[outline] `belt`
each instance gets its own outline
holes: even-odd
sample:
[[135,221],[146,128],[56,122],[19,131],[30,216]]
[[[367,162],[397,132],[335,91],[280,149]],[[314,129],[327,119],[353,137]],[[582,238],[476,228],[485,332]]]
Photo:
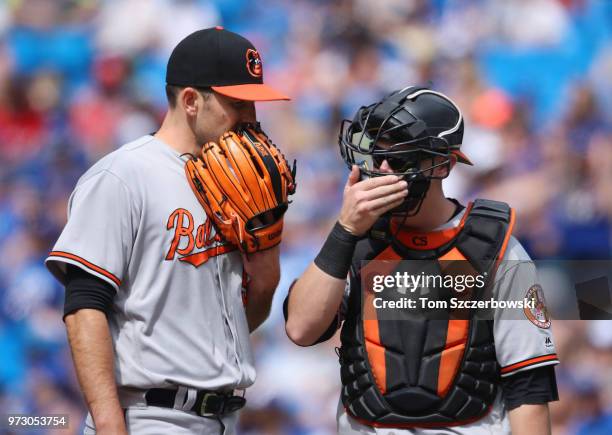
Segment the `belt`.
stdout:
[[[245,406],[247,400],[243,397],[234,395],[232,392],[227,393],[223,393],[207,390],[198,390],[194,405],[188,410],[193,412],[202,417],[212,417],[234,412]],[[146,405],[170,408],[174,408],[175,398],[177,390],[164,389],[160,388],[154,388],[148,390],[145,394]]]

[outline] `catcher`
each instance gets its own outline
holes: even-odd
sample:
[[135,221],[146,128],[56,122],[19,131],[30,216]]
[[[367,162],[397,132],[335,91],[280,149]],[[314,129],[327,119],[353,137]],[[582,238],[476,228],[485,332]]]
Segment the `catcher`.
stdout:
[[[553,365],[558,363],[541,289],[536,282],[536,271],[526,252],[511,234],[515,219],[512,209],[505,203],[479,199],[466,205],[445,196],[441,184],[456,163],[472,164],[460,150],[465,124],[460,110],[447,96],[427,88],[407,87],[391,94],[375,104],[360,108],[352,121],[344,121],[339,142],[342,157],[351,169],[338,220],[315,260],[291,287],[284,304],[287,334],[297,345],[308,346],[330,339],[341,326],[341,346],[338,350],[342,387],[337,419],[339,433],[424,434],[550,434],[548,402],[558,399]],[[462,270],[482,279],[482,291],[473,286],[461,299],[476,302],[486,290],[498,300],[537,300],[541,303],[515,311],[493,309],[486,318],[474,310],[440,310],[442,317],[410,315],[409,306],[390,314],[379,301],[375,306],[375,288],[369,286],[375,271],[386,279],[404,267],[412,267],[413,275],[420,275],[423,263],[441,277],[459,278]],[[436,293],[440,302],[464,291],[456,284],[446,292]],[[432,286],[420,284],[410,289],[433,297]],[[400,290],[400,285],[391,283],[392,290]]]
[[45,264],[66,287],[65,322],[77,375],[89,410],[84,434],[234,434],[238,410],[245,405],[244,390],[254,382],[255,372],[248,334],[266,319],[280,274],[279,257],[283,216],[295,187],[294,174],[256,122],[254,101],[288,99],[263,83],[263,67],[259,53],[247,39],[218,27],[192,33],[176,46],[167,65],[166,85],[169,107],[160,130],[127,144],[100,160],[82,176],[70,198],[68,222]]

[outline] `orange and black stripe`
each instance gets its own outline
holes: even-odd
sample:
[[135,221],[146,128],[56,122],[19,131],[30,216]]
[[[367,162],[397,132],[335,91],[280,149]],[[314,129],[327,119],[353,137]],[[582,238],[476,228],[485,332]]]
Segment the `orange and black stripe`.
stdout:
[[525,369],[535,368],[541,366],[555,364],[560,363],[556,354],[549,354],[536,357],[529,358],[515,363],[501,368],[501,376],[504,377],[509,376],[517,372],[527,370]]
[[[378,319],[377,313],[373,303],[374,294],[371,292],[366,292],[364,302],[363,323],[364,341],[367,355],[377,387],[382,394],[385,394],[387,390],[387,359],[385,348],[381,339],[381,325]],[[389,246],[372,259],[378,262],[388,261],[390,263],[370,263],[362,268],[361,272],[362,276],[367,276],[369,271],[373,269],[372,265],[377,264],[376,268],[376,272],[380,274],[384,272],[390,273],[396,266],[396,262],[402,258]],[[386,268],[390,269],[385,271]]]
[[[440,397],[444,397],[449,391],[459,370],[467,345],[470,324],[468,320],[462,319],[449,319],[447,327],[446,343],[440,357],[439,371],[438,376],[437,392]],[[512,208],[510,218],[509,227],[507,231],[498,255],[493,272],[493,276],[505,254],[512,232],[516,218]],[[462,253],[455,246],[451,250],[439,258],[438,261],[468,261]],[[472,207],[471,202],[458,228],[463,228],[465,219]],[[457,235],[448,234],[453,238]]]
[[184,262],[191,264],[196,267],[198,267],[207,262],[210,258],[218,256],[237,250],[237,246],[230,244],[224,244],[211,247],[205,250],[179,258],[179,261]]
[[51,251],[48,257],[57,257],[69,259],[77,262],[82,265],[86,268],[99,274],[105,277],[110,280],[114,283],[119,287],[121,285],[121,281],[118,277],[104,269],[76,255],[69,253],[61,251]]
[[[469,340],[470,321],[466,319],[452,319],[431,322],[431,328],[426,332],[427,327],[409,319],[404,320],[401,327],[395,322],[380,322],[372,303],[375,295],[365,292],[363,308],[363,323],[365,348],[374,379],[379,391],[383,394],[401,384],[399,373],[403,374],[407,383],[414,382],[416,377],[422,376],[433,388],[439,397],[445,397],[450,390],[460,369]],[[409,324],[412,331],[422,329],[430,337],[427,343],[421,343],[421,346],[431,346],[431,348],[419,347],[418,342],[408,345],[415,354],[428,353],[441,345],[442,351],[427,355],[430,361],[429,368],[416,364],[406,366],[387,350],[383,343],[393,343],[406,334],[402,328]],[[400,232],[397,237],[413,249],[435,249],[454,239],[463,228],[474,203],[470,203],[460,223],[456,227],[429,233]],[[375,267],[377,274],[390,273],[402,258],[390,245],[373,256],[372,260],[380,261]],[[506,251],[515,221],[514,210],[512,210],[508,229],[500,247],[494,270],[498,266]],[[437,259],[439,261],[469,261],[457,247],[453,248]],[[413,245],[414,235],[426,235],[426,246]],[[362,276],[369,276],[369,263],[361,271]],[[386,260],[389,264],[380,264]]]

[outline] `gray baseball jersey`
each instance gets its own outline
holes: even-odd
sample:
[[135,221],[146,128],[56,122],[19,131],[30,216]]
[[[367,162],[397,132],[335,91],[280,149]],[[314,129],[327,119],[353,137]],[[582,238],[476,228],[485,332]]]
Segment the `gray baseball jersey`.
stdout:
[[[494,338],[497,360],[501,368],[501,377],[511,376],[518,372],[548,365],[559,364],[550,329],[550,319],[546,311],[542,290],[538,283],[536,269],[528,254],[516,239],[511,236],[502,261],[497,271],[493,291],[496,300],[519,301],[525,298],[537,300],[534,309],[525,308],[518,317],[516,310],[500,309],[494,311]],[[510,428],[506,410],[501,397],[501,391],[498,395],[491,410],[485,417],[471,424],[443,429],[382,429],[362,425],[348,415],[340,402],[337,417],[339,434],[378,434],[391,435],[400,433],[424,435],[443,434],[510,434]],[[434,231],[457,227],[466,211],[464,211]]]
[[123,405],[130,390],[179,385],[200,389],[243,389],[254,383],[255,373],[243,300],[243,268],[240,253],[220,241],[188,184],[184,171],[184,160],[176,151],[152,136],[145,136],[124,146],[100,160],[82,176],[69,200],[68,222],[45,264],[60,281],[65,282],[66,264],[73,264],[111,284],[117,291],[109,322],[115,353],[116,380]]

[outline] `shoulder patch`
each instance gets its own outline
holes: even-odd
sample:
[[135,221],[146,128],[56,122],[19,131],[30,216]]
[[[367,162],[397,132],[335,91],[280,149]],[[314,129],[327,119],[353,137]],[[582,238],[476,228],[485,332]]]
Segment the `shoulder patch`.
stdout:
[[525,296],[526,301],[533,301],[533,303],[523,309],[524,313],[528,320],[538,327],[544,329],[550,328],[551,320],[545,303],[544,294],[542,288],[538,283],[529,288]]

